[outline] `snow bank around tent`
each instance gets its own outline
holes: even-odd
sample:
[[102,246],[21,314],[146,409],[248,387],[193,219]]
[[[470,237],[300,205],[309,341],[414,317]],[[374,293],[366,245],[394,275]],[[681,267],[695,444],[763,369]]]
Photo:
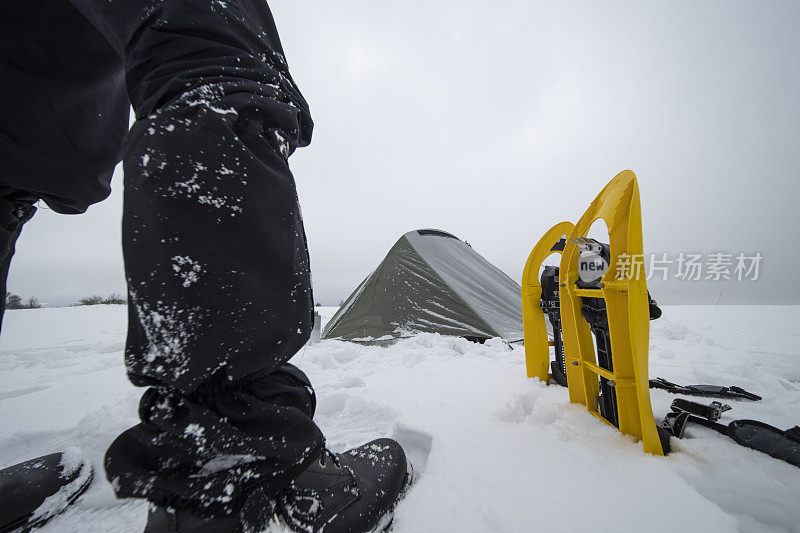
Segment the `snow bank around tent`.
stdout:
[[[402,442],[417,471],[417,482],[397,508],[394,531],[641,531],[800,531],[800,469],[741,446],[706,428],[689,426],[685,440],[673,440],[673,454],[666,458],[644,455],[640,444],[593,419],[581,406],[569,404],[567,390],[525,378],[524,350],[493,339],[482,345],[426,333],[388,347],[366,346],[329,340],[305,347],[292,360],[312,377],[318,396],[317,422],[327,435],[329,446],[338,452],[378,436],[392,436]],[[126,381],[122,364],[126,314],[123,306],[9,311],[0,343],[0,467],[76,445],[88,455],[97,470],[93,485],[73,507],[44,527],[43,531],[142,531],[147,507],[141,501],[118,501],[101,473],[104,449],[122,431],[137,422],[136,407],[141,392]],[[734,407],[722,419],[754,418],[784,429],[800,423],[800,307],[666,307],[662,319],[651,324],[651,374],[682,384],[705,383],[741,386],[764,397],[763,402],[725,401]],[[651,394],[656,417],[662,419],[675,396],[655,389]],[[336,309],[318,308],[326,322]]]

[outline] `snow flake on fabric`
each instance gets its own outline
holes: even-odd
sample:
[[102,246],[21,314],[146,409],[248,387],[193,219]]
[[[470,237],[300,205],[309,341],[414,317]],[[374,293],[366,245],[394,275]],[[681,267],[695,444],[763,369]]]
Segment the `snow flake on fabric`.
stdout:
[[211,8],[214,12],[218,9],[219,9],[223,12],[228,9],[228,5],[225,1],[219,0],[215,0],[211,2]]
[[203,271],[203,267],[201,263],[192,259],[188,256],[174,256],[172,259],[173,263],[172,267],[174,271],[183,281],[182,286],[187,288],[199,280],[199,274]]
[[[191,165],[188,172],[176,172],[180,176],[188,176],[187,178],[174,181],[165,187],[166,195],[175,198],[182,198],[195,200],[202,205],[206,205],[229,212],[231,217],[243,212],[242,204],[243,200],[242,196],[222,192],[223,190],[232,191],[228,181],[237,179],[237,172],[230,168],[231,164],[219,163],[214,169],[199,162],[186,164],[180,158],[176,158],[175,163],[179,168]],[[236,185],[245,186],[247,182],[241,178]],[[242,178],[247,177],[243,173]]]
[[281,154],[284,158],[288,158],[290,154],[290,145],[279,131],[273,130],[274,135],[279,144],[279,149]]
[[191,106],[189,107],[201,106],[213,112],[220,114],[237,114],[237,111],[231,107],[224,107],[220,105],[219,101],[224,95],[224,90],[217,84],[205,84],[185,93],[180,100],[181,104]]
[[231,469],[237,466],[261,460],[265,460],[265,456],[259,456],[251,454],[230,454],[226,455],[220,455],[206,462],[203,466],[200,472],[200,475],[210,475]]
[[159,301],[154,308],[137,297],[136,291],[130,290],[130,303],[136,307],[147,342],[144,359],[146,372],[159,374],[166,372],[171,372],[175,381],[188,370],[188,355],[184,350],[195,336],[200,323],[201,312],[199,307],[184,309],[175,304],[169,305]]

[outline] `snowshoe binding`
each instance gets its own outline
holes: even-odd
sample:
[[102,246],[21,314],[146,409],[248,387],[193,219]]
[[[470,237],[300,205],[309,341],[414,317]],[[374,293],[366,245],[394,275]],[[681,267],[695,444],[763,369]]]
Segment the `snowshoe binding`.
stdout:
[[766,454],[800,468],[800,425],[784,431],[763,422],[745,419],[732,421],[726,425],[718,422],[724,412],[731,410],[730,406],[714,401],[707,405],[679,398],[675,400],[671,406],[671,411],[660,426],[676,438],[683,438],[687,422],[692,422],[714,430],[729,437],[741,445]]
[[736,386],[700,385],[679,385],[662,378],[658,377],[649,381],[649,387],[665,390],[670,393],[698,396],[704,396],[739,399],[754,401],[760,401],[762,397],[747,391],[740,387]]

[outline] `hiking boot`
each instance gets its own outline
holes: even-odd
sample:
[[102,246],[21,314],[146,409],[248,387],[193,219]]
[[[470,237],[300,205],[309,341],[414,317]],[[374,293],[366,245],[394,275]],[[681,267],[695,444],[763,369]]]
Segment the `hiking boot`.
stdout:
[[403,448],[395,440],[383,438],[375,440],[340,454],[334,454],[327,450],[301,474],[291,482],[279,500],[279,508],[287,524],[295,531],[335,533],[359,533],[375,531],[385,531],[391,526],[394,506],[412,479]]
[[303,532],[347,533],[384,532],[391,526],[394,506],[411,482],[411,471],[402,448],[396,441],[384,438],[375,440],[341,454],[334,454],[326,449],[308,468],[290,483],[276,503],[274,497],[267,497],[259,487],[250,492],[240,513],[222,517],[208,518],[196,515],[189,510],[181,510],[150,503],[145,533],[182,533],[200,531],[207,533],[247,533],[261,530],[271,524],[280,524],[279,516],[292,529]]

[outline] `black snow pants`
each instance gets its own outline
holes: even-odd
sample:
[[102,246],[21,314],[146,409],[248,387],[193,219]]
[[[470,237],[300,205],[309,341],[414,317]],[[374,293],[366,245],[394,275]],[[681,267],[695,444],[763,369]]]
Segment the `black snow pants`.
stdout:
[[[59,213],[79,213],[109,194],[112,169],[121,158],[124,163],[123,249],[129,296],[129,324],[124,363],[133,384],[148,387],[138,408],[141,423],[121,434],[106,454],[106,474],[118,496],[144,498],[211,516],[236,512],[250,493],[273,494],[297,475],[321,452],[323,436],[312,420],[315,404],[314,392],[304,373],[286,363],[308,340],[314,317],[308,254],[294,180],[286,161],[295,148],[310,143],[312,124],[307,105],[290,76],[272,17],[265,0],[8,0],[0,6],[0,278],[4,283],[21,225],[33,215],[32,201],[39,198]],[[137,119],[128,133],[128,105],[132,105]]]

